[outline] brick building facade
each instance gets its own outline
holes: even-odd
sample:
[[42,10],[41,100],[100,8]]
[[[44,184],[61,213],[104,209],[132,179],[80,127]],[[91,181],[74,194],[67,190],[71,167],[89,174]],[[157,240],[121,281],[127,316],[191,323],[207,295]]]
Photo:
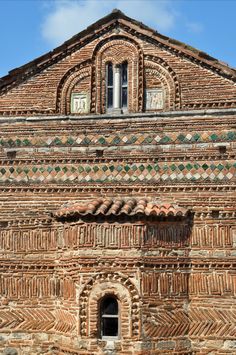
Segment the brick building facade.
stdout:
[[0,174],[0,269],[0,352],[6,355],[48,354],[87,355],[113,354],[126,355],[149,355],[172,354],[181,355],[236,354],[236,220],[235,184],[236,110],[236,71],[206,54],[156,32],[116,10],[49,53],[11,72],[0,80],[0,123],[1,127],[0,148],[1,161]]

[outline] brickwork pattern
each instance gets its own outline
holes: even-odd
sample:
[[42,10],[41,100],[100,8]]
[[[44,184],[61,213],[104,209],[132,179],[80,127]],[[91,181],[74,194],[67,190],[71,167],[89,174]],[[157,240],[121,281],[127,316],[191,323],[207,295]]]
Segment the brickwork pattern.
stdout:
[[[217,355],[236,354],[236,271],[236,258],[235,150],[236,144],[235,111],[226,109],[236,107],[235,71],[205,55],[164,37],[119,13],[115,12],[90,29],[75,37],[49,55],[15,71],[0,82],[0,113],[1,117],[0,158],[0,352],[4,354],[27,355],[100,355],[104,354],[131,355]],[[129,207],[126,213],[119,213],[118,207],[111,213],[90,213],[57,215],[62,206],[89,204],[100,199],[107,201],[146,200],[179,206],[182,213],[148,215],[144,213],[131,214]],[[129,114],[117,116],[100,115],[105,112],[105,66],[107,61],[117,64],[128,60],[129,90]],[[111,343],[101,338],[99,300],[106,295],[117,297],[119,303],[120,337]],[[157,86],[165,90],[164,112],[143,113],[145,90]],[[70,112],[71,93],[82,91],[89,94],[91,116],[80,117]],[[198,111],[206,108],[223,110]]]

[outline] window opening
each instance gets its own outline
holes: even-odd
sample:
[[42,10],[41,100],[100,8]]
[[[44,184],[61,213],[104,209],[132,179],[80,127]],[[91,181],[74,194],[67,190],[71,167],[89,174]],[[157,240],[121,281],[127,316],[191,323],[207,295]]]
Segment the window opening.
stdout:
[[112,108],[113,106],[113,67],[112,63],[108,63],[107,66],[107,106],[108,108]]
[[121,107],[127,107],[128,85],[127,68],[127,62],[124,62],[121,67]]
[[107,90],[106,105],[108,109],[119,110],[123,108],[127,108],[128,104],[128,63],[124,62],[120,65],[113,65],[110,61],[106,67],[106,80]]
[[119,312],[118,305],[117,299],[111,296],[106,296],[101,302],[100,308],[101,328],[101,337],[118,337],[119,319],[118,310]]

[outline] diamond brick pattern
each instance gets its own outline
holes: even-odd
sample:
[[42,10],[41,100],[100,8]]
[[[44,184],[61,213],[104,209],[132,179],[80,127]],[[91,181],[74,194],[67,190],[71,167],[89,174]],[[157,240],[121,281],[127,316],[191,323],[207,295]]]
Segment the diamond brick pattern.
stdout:
[[127,164],[123,162],[103,163],[99,164],[95,163],[83,163],[76,165],[69,164],[65,165],[47,166],[48,165],[39,166],[35,165],[31,166],[19,166],[15,167],[4,166],[0,168],[0,182],[54,182],[73,182],[73,181],[86,183],[87,182],[115,182],[119,181],[128,182],[153,182],[158,181],[171,182],[192,181],[190,182],[201,181],[215,181],[219,182],[232,180],[234,178],[236,169],[236,161],[227,161],[229,162],[211,163],[192,163],[188,162],[184,163],[161,163],[157,164],[145,163],[135,163]]
[[111,145],[115,146],[120,145],[138,145],[143,144],[147,145],[160,144],[180,144],[211,143],[224,141],[231,142],[236,140],[236,131],[216,131],[214,132],[210,131],[202,132],[175,132],[152,134],[150,132],[138,133],[121,133],[118,135],[115,133],[108,135],[110,136],[96,134],[96,133],[87,135],[82,133],[78,136],[58,136],[49,138],[45,136],[27,137],[29,138],[23,137],[8,138],[0,137],[0,146],[5,147],[14,147],[47,146],[47,147],[54,146],[78,146],[99,145],[104,146]]
[[[0,80],[0,157],[2,161],[0,168],[0,354],[37,355],[98,355],[105,354],[128,355],[221,355],[236,354],[236,254],[235,250],[236,224],[236,124],[236,71],[204,53],[157,33],[114,9],[113,12],[45,55],[11,72]],[[107,110],[107,64],[111,61],[116,79],[119,65],[127,61],[127,110]],[[105,338],[106,313],[102,305],[107,296],[118,300],[118,339]]]

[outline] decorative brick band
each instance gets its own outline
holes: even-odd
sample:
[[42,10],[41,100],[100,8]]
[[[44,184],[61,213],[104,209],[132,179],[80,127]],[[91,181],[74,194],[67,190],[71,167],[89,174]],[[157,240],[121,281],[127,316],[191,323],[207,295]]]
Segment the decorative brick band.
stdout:
[[234,180],[236,165],[235,161],[224,161],[220,162],[197,162],[199,163],[190,162],[176,163],[178,162],[168,163],[129,163],[121,162],[93,163],[70,164],[41,165],[2,166],[0,169],[0,183],[19,183],[23,182],[32,183],[82,183],[107,182],[118,183],[123,182],[125,183],[146,182],[228,182]]

